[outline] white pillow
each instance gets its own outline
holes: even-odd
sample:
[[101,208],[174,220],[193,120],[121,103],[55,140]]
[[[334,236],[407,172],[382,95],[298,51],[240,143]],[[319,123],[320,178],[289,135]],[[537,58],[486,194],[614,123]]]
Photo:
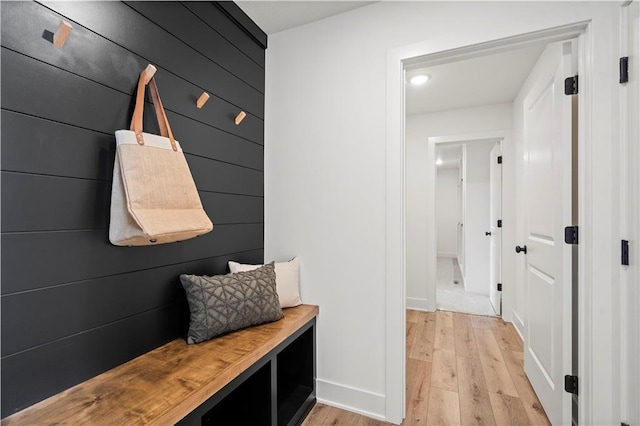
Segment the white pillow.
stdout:
[[[275,263],[276,283],[276,288],[278,295],[281,308],[293,307],[302,304],[299,293],[299,261],[296,257],[287,262]],[[259,265],[241,264],[229,260],[228,264],[231,273],[244,272],[254,270],[264,265]]]

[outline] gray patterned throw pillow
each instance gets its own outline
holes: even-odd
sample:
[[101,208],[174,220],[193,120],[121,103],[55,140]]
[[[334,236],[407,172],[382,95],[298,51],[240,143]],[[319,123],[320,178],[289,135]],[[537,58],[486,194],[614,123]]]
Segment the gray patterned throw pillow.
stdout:
[[276,290],[274,263],[270,263],[252,271],[223,275],[214,276],[180,275],[180,279],[186,292],[191,314],[187,343],[192,344],[208,340],[218,335],[247,327],[281,319],[283,315]]

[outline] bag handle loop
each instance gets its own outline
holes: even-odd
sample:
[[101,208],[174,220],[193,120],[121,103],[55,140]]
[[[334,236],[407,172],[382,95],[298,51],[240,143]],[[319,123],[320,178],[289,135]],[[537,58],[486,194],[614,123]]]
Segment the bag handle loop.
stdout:
[[[144,69],[140,74],[137,89],[136,101],[131,123],[130,130],[134,131],[136,135],[136,140],[139,145],[144,145],[142,132],[143,128],[143,117],[146,73]],[[157,86],[153,76],[149,81],[152,100],[155,110],[161,136],[169,138],[173,151],[177,151],[177,146],[158,92]]]

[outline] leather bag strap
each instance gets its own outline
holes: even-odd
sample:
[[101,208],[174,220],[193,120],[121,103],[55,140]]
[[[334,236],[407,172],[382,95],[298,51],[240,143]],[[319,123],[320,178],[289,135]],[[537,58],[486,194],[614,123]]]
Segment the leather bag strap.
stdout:
[[[145,88],[145,72],[142,71],[138,83],[135,107],[131,122],[130,130],[135,131],[137,143],[144,146],[143,131],[143,119]],[[169,138],[173,150],[177,152],[177,146],[158,92],[157,86],[154,77],[149,82],[152,100],[155,110],[161,136]]]

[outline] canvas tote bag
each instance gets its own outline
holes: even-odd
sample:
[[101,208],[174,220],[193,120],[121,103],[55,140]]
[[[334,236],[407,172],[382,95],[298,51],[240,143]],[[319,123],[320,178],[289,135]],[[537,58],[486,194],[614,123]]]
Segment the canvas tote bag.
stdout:
[[143,133],[143,114],[145,91],[145,72],[143,71],[138,82],[136,102],[130,130],[116,130],[116,152],[113,176],[109,238],[112,244],[119,246],[135,246],[154,245],[185,240],[210,232],[214,226],[204,210],[186,160],[179,143],[174,138],[161,102],[155,80],[151,78],[149,85],[161,135]]

